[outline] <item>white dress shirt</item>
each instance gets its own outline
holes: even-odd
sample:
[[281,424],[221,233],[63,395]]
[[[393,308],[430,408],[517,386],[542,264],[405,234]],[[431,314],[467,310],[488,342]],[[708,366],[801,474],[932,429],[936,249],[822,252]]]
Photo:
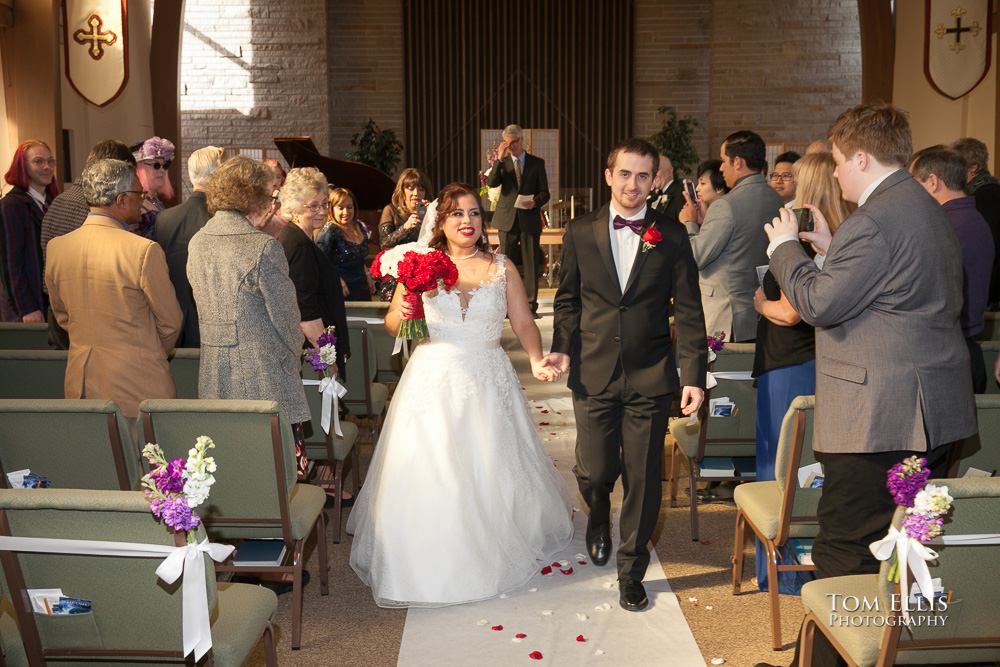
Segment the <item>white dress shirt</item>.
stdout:
[[645,205],[638,213],[631,217],[626,217],[616,210],[613,202],[610,207],[608,226],[609,227],[612,252],[622,292],[624,291],[633,267],[638,248],[641,242],[640,236],[627,227],[615,229],[613,223],[616,216],[620,216],[626,220],[634,220],[645,221],[647,208]]

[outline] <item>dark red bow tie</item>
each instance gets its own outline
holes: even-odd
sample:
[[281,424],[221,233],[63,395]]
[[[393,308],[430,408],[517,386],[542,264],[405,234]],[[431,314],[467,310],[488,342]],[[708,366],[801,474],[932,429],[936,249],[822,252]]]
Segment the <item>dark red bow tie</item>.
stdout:
[[641,234],[644,221],[642,220],[627,220],[618,215],[616,215],[613,221],[613,228],[616,230],[620,229],[624,227],[629,227],[632,231],[638,235]]

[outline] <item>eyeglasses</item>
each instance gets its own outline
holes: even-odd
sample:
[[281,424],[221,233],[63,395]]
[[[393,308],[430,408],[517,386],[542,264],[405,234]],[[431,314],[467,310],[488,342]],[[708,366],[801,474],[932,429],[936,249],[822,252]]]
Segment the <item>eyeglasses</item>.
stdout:
[[323,202],[319,204],[314,204],[302,207],[304,209],[312,213],[316,213],[320,211],[325,211],[329,210],[330,206],[329,202]]
[[770,181],[793,181],[793,173],[779,173],[775,172],[775,173],[770,174]]
[[142,190],[127,190],[129,191],[124,191],[118,194],[120,195],[131,194],[135,194],[141,197],[145,197],[148,191]]
[[39,168],[45,166],[55,167],[57,163],[55,159],[53,158],[46,159],[42,158],[35,158],[29,161],[32,165]]
[[160,170],[161,168],[165,170],[169,169],[173,161],[169,160],[162,163],[158,162],[143,162],[148,166],[149,166],[155,170]]

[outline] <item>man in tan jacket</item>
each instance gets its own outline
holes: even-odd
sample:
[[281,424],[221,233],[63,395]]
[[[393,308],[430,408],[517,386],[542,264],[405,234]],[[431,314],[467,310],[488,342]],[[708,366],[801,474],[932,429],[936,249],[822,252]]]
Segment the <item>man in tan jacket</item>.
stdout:
[[60,325],[69,332],[70,344],[65,382],[65,398],[97,398],[114,400],[134,425],[140,402],[148,398],[174,398],[176,393],[167,358],[179,334],[182,316],[169,276],[163,251],[157,243],[128,232],[128,225],[139,221],[144,193],[134,166],[118,160],[98,160],[84,169],[80,181],[91,213],[79,229],[51,240],[47,248],[46,279],[52,310]]

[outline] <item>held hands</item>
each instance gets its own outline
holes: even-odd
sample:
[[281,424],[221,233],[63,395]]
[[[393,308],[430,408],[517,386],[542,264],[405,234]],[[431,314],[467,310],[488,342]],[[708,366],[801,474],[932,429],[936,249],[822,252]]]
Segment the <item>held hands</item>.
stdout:
[[704,400],[704,390],[697,387],[689,386],[684,386],[682,390],[682,394],[680,406],[682,415],[689,416],[697,412]]
[[568,371],[570,359],[568,355],[560,353],[551,353],[532,363],[532,371],[534,376],[539,380],[553,382],[557,381]]

